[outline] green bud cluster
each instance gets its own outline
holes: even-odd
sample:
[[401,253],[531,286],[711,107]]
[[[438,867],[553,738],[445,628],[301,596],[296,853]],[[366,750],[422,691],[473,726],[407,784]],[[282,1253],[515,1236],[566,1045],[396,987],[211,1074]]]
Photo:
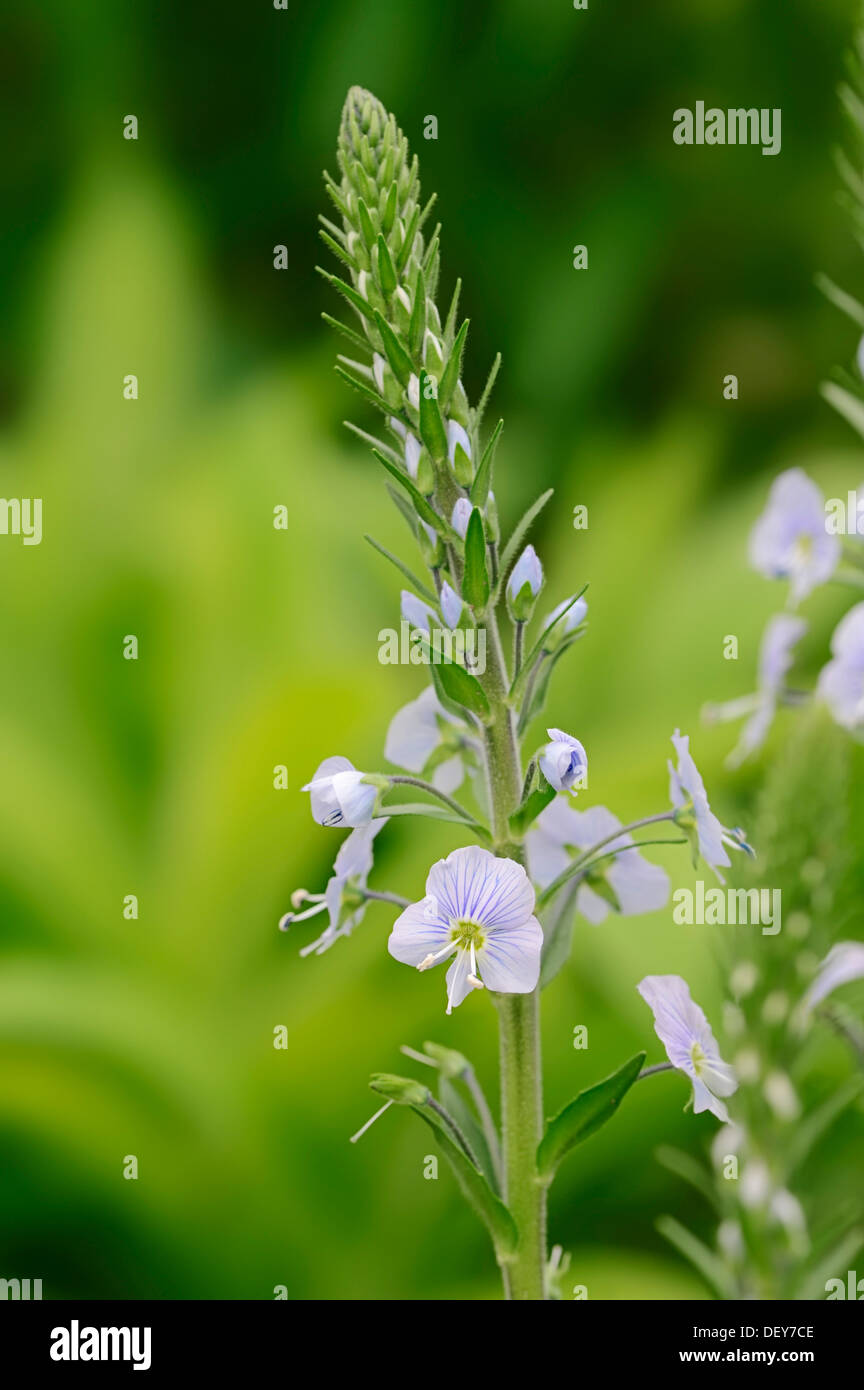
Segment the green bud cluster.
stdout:
[[[322,238],[346,268],[346,278],[321,272],[358,314],[358,328],[324,317],[363,353],[360,358],[340,355],[337,371],[382,411],[391,440],[387,443],[365,436],[382,458],[408,475],[421,497],[430,498],[446,532],[455,500],[473,490],[482,466],[479,505],[486,503],[491,457],[479,464],[478,433],[483,409],[471,410],[460,376],[469,321],[457,323],[459,284],[443,324],[436,300],[440,263],[439,226],[427,237],[424,231],[435,197],[422,204],[417,157],[410,157],[408,142],[393,117],[372,94],[356,86],[349,91],[343,110],[337,150],[340,181],[324,174],[328,190],[342,225],[322,217]],[[428,523],[430,518],[415,501],[415,514]]]

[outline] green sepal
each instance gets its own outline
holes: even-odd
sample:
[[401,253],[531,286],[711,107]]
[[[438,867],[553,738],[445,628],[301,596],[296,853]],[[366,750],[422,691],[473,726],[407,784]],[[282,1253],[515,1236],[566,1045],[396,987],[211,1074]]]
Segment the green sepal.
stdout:
[[582,1092],[549,1122],[537,1151],[538,1174],[543,1182],[550,1183],[561,1161],[572,1148],[592,1136],[615,1114],[620,1103],[639,1075],[646,1057],[645,1052],[640,1052],[609,1077]]
[[492,1156],[486,1137],[472,1107],[454,1083],[441,1071],[438,1089],[439,1099],[444,1107],[457,1123],[473,1152],[478,1167],[496,1195],[500,1197],[500,1190]]
[[490,591],[490,584],[486,558],[486,542],[482,514],[475,505],[469,519],[464,542],[464,571],[462,585],[462,598],[475,610],[482,610],[488,602]]
[[385,1073],[376,1073],[370,1079],[370,1088],[398,1105],[409,1105],[413,1108],[426,1105],[430,1095],[429,1089],[415,1080]]
[[441,464],[446,460],[448,451],[447,436],[439,408],[436,394],[427,395],[425,387],[430,378],[425,370],[420,372],[419,383],[419,428],[422,442],[427,448],[434,463]]

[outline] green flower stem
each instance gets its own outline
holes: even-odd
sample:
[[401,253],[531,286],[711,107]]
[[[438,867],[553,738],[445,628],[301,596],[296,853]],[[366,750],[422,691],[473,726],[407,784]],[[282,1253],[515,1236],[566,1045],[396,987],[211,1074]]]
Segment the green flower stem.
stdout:
[[[501,1266],[506,1298],[514,1300],[541,1301],[545,1298],[546,1230],[546,1190],[537,1178],[536,1153],[542,1134],[542,1080],[538,989],[531,993],[494,995],[499,1017],[503,1161],[503,1196],[520,1233],[517,1253]],[[509,818],[518,806],[521,792],[521,767],[513,713],[507,702],[508,683],[495,614],[488,619],[486,688],[492,715],[484,730],[494,851],[524,864],[524,848],[510,832]]]
[[538,900],[539,907],[547,904],[564,885],[578,873],[588,866],[598,850],[606,845],[635,830],[654,824],[675,820],[677,814],[673,809],[635,821],[627,826],[622,826],[593,845],[574,861],[543,891]]
[[[440,801],[468,824],[485,829],[472,815],[453,798],[422,778],[399,774],[389,776],[390,785],[407,785],[415,787]],[[383,814],[387,814],[387,806],[381,808]]]

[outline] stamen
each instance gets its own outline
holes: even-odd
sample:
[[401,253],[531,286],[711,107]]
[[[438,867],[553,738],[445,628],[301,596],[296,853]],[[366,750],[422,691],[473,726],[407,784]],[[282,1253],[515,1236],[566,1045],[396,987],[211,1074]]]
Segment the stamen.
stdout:
[[313,894],[304,888],[298,888],[292,893],[290,901],[293,909],[298,910],[304,901],[323,901],[324,894]]
[[427,955],[417,966],[418,971],[424,971],[429,968],[438,961],[451,954],[458,949],[458,942],[452,942],[436,953]]
[[349,1142],[356,1143],[359,1139],[394,1102],[392,1099],[386,1102],[355,1134],[350,1137]]
[[323,899],[320,902],[316,902],[314,906],[299,914],[293,913],[287,913],[280,919],[279,926],[279,931],[287,931],[291,924],[301,922],[326,910],[326,903]]

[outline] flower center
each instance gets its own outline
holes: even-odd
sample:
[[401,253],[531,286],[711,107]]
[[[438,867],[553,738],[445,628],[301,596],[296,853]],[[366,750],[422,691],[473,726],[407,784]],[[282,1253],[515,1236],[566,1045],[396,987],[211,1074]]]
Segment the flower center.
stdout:
[[455,920],[451,919],[451,942],[462,949],[470,949],[479,950],[483,946],[485,939],[482,928],[477,924],[467,919],[461,919]]
[[691,1059],[697,1077],[702,1075],[703,1065],[706,1060],[706,1056],[701,1046],[698,1042],[693,1042],[690,1051]]

